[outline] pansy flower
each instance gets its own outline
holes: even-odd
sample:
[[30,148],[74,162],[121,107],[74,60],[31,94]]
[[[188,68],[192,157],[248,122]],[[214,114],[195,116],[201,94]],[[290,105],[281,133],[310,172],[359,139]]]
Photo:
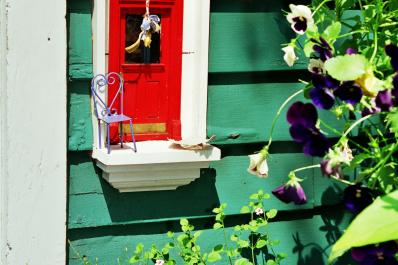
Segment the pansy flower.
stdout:
[[337,97],[341,100],[346,102],[352,105],[359,103],[363,95],[363,93],[360,87],[352,81],[343,82],[341,83],[329,76],[318,75],[314,74],[312,77],[312,81],[314,88],[310,92],[310,97],[315,105],[320,108],[328,110],[332,108],[335,102],[335,98]]
[[324,62],[329,59],[332,58],[333,54],[332,52],[333,50],[331,46],[329,44],[324,38],[320,37],[319,40],[317,40],[313,38],[310,40],[314,43],[313,48],[314,51],[319,59]]
[[302,5],[298,5],[290,4],[289,7],[291,11],[292,12],[287,14],[287,19],[288,21],[291,25],[291,27],[296,33],[301,35],[305,33],[306,30],[314,24],[314,21],[312,17],[312,13],[310,9],[306,6]]
[[390,110],[393,106],[393,100],[391,90],[387,90],[389,89],[382,91],[378,92],[378,93],[375,100],[376,104],[377,107],[382,111],[390,111]]
[[309,72],[313,73],[314,74],[319,74],[317,75],[325,74],[326,72],[324,65],[324,62],[319,59],[310,59],[308,67]]
[[285,203],[289,203],[293,202],[297,205],[305,204],[307,201],[306,195],[304,190],[298,181],[297,177],[292,177],[287,183],[278,187],[272,191],[273,195],[277,197],[280,200]]
[[368,245],[366,246],[353,248],[351,252],[352,257],[354,260],[359,262],[359,265],[398,265],[398,261],[394,256],[398,251],[398,244],[394,241],[389,241],[373,245]]
[[294,47],[290,45],[283,48],[282,47],[282,51],[284,51],[284,60],[289,67],[292,67],[294,64],[298,59],[298,58],[295,53],[294,48]]
[[366,187],[361,186],[360,184],[355,184],[357,185],[352,185],[348,187],[344,190],[343,199],[344,204],[348,210],[352,211],[354,213],[358,213],[360,212],[373,202],[373,198],[371,189]]
[[309,92],[310,97],[315,105],[320,108],[328,110],[332,108],[335,102],[334,90],[338,88],[339,82],[331,77],[330,76],[326,76],[314,74],[312,77],[312,83],[315,87]]
[[340,99],[352,105],[359,103],[363,95],[363,93],[360,87],[353,81],[346,81],[348,82],[344,82],[334,91],[334,95],[335,95]]
[[332,160],[328,159],[330,160],[322,160],[320,164],[321,168],[322,175],[325,176],[329,177],[333,176],[337,178],[341,178],[343,175],[342,170],[340,164],[333,165]]
[[328,140],[319,130],[316,126],[318,115],[315,106],[310,103],[305,104],[299,101],[292,104],[287,113],[287,120],[291,125],[289,131],[294,141],[298,142],[303,144],[303,150],[304,154],[311,156],[317,156],[321,157],[325,155],[330,145]]
[[267,156],[264,152],[260,152],[260,153],[249,155],[250,162],[249,166],[247,170],[249,173],[257,176],[261,178],[266,178],[268,175],[268,166],[266,158]]

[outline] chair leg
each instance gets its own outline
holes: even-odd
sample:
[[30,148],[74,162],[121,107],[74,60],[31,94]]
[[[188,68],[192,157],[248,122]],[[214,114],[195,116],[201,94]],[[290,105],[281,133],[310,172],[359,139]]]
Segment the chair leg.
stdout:
[[135,140],[133,128],[132,119],[129,120],[130,124],[130,127],[132,138],[134,148],[134,152],[137,152],[136,142]]
[[101,149],[101,144],[102,146],[101,141],[101,130],[100,121],[98,118],[98,126],[99,140],[98,138],[99,144],[99,149]]
[[107,122],[107,144],[108,154],[110,154],[110,126]]
[[121,144],[121,148],[123,148],[123,137],[124,139],[123,130],[123,122],[120,122],[119,124],[120,136]]

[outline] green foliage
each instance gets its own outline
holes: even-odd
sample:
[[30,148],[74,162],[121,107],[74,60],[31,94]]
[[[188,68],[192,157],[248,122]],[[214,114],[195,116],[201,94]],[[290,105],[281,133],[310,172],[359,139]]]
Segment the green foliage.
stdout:
[[[223,203],[217,208],[212,209],[215,214],[215,223],[212,225],[216,235],[221,235],[220,240],[216,245],[206,252],[200,245],[200,239],[203,231],[195,231],[195,227],[188,220],[184,218],[180,220],[181,233],[167,232],[166,237],[170,240],[164,246],[160,248],[156,245],[152,244],[149,249],[145,249],[144,243],[139,243],[135,246],[134,253],[128,260],[129,264],[138,264],[136,265],[163,263],[166,265],[185,264],[190,265],[204,265],[219,262],[227,263],[231,265],[240,264],[252,265],[261,263],[256,259],[259,252],[263,252],[267,258],[262,265],[271,264],[279,265],[286,255],[282,253],[275,253],[274,246],[279,244],[279,240],[271,240],[265,229],[269,220],[276,217],[277,210],[273,209],[265,212],[264,205],[264,200],[269,199],[270,195],[261,190],[256,193],[251,195],[249,203],[242,207],[244,214],[250,215],[250,220],[246,223],[235,226],[232,234],[228,234],[224,222],[226,217],[225,212],[227,204]],[[83,265],[92,265],[87,258],[78,256],[81,260]],[[249,257],[243,253],[251,253]]]
[[330,76],[340,81],[352,81],[357,79],[366,73],[368,63],[366,58],[362,55],[357,54],[355,55],[349,55],[337,56],[326,61],[325,68]]
[[343,235],[334,245],[328,261],[332,261],[341,255],[350,248],[374,244],[397,239],[398,237],[398,190],[377,199],[354,219]]

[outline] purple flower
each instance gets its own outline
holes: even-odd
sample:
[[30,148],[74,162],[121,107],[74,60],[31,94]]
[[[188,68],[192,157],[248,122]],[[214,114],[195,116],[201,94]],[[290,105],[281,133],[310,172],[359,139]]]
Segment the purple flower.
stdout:
[[309,103],[305,104],[302,102],[298,101],[291,105],[287,113],[287,121],[292,125],[301,125],[304,127],[315,127],[316,121],[317,123],[318,115],[316,109],[313,105]]
[[385,91],[381,91],[377,94],[375,102],[376,102],[376,106],[382,110],[380,111],[388,111],[392,108],[393,104],[393,102],[392,95],[390,90],[383,90]]
[[317,57],[323,61],[323,62],[329,59],[333,56],[331,47],[324,38],[320,37],[319,40],[319,41],[315,39],[312,38],[311,41],[315,43],[313,47],[313,49],[317,55]]
[[344,190],[343,199],[344,204],[348,210],[352,211],[354,213],[358,213],[360,212],[373,202],[373,197],[370,189],[366,187],[363,187],[359,184],[355,184],[357,185],[352,185],[348,187]]
[[336,88],[338,87],[339,83],[339,82],[331,77],[327,76],[318,75],[314,74],[313,76],[312,74],[312,82],[314,86],[314,87],[310,92],[310,97],[315,105],[320,108],[325,109],[327,110],[332,108],[335,102],[335,97],[333,93]]
[[391,58],[391,64],[395,71],[398,71],[398,47],[392,44],[390,44],[385,46],[385,51],[387,55]]
[[355,49],[351,48],[347,48],[346,53],[346,54],[350,55],[357,54],[357,51]]
[[299,143],[303,143],[303,150],[306,155],[313,156],[324,156],[328,149],[330,145],[327,139],[319,130],[316,126],[318,115],[315,107],[310,103],[305,104],[299,101],[293,104],[289,109],[287,113],[287,121],[292,125],[289,130],[293,140]]
[[330,160],[324,160],[320,163],[322,175],[325,176],[329,177],[333,176],[337,178],[341,178],[343,175],[341,168],[342,167],[338,164],[339,165],[332,165],[332,161]]
[[363,93],[360,87],[352,81],[347,81],[349,82],[344,82],[335,90],[334,95],[336,96],[340,99],[352,105],[359,103],[363,95]]
[[297,205],[306,204],[307,200],[304,190],[299,183],[295,178],[290,179],[287,183],[283,185],[278,187],[272,191],[273,195],[283,202],[286,203],[294,202]]
[[353,259],[359,262],[359,265],[398,265],[398,261],[394,256],[398,251],[398,244],[394,241],[384,242],[379,244],[373,245],[369,245],[361,247],[353,248],[351,254]]

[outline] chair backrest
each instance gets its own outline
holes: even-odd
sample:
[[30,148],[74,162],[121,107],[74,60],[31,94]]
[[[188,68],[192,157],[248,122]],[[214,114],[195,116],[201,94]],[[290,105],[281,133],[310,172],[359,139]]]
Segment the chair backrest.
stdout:
[[[112,109],[117,98],[120,94],[120,114],[123,114],[123,84],[124,82],[122,76],[115,72],[111,72],[107,74],[99,74],[94,77],[91,81],[91,92],[93,100],[94,105],[94,109],[97,119],[102,115],[102,117],[108,115],[112,115]],[[109,85],[113,85],[118,83],[118,90],[110,102],[107,94]],[[98,110],[100,106],[100,114]],[[101,94],[105,96],[101,97]],[[108,100],[104,99],[108,97]]]

